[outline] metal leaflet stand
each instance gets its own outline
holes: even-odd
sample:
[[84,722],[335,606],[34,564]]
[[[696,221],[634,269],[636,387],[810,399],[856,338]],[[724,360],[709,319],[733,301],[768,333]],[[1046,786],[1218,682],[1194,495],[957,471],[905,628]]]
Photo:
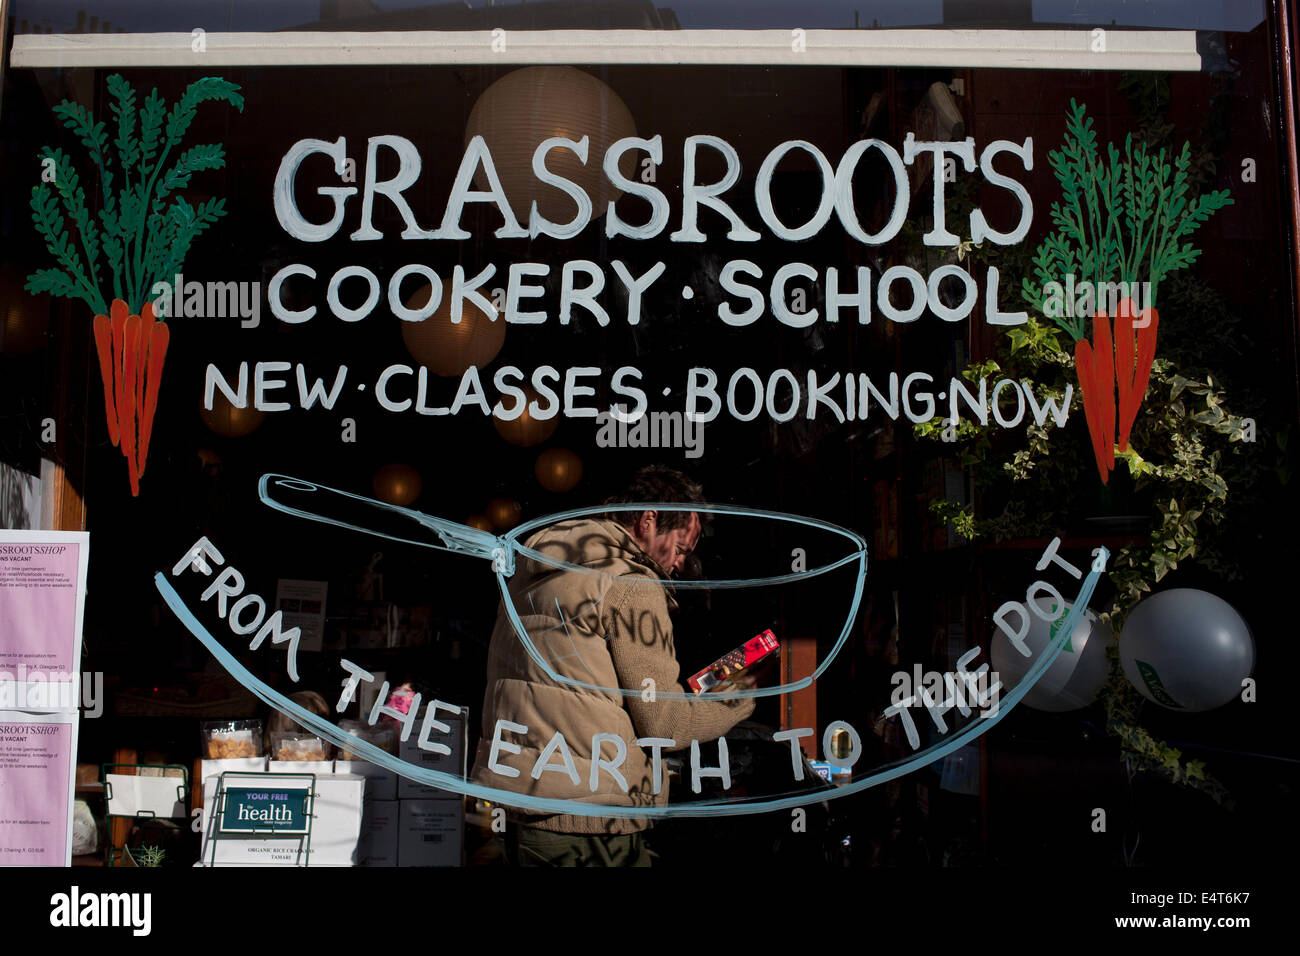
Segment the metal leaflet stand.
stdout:
[[[250,830],[236,833],[224,833],[221,825],[226,809],[227,789],[226,780],[227,776],[247,779],[251,782],[269,775],[250,772],[226,771],[219,775],[215,806],[209,821],[208,842],[211,850],[207,866],[216,867],[216,848],[218,840],[254,839],[260,836],[271,835],[290,828],[272,825],[264,826],[252,826]],[[303,812],[305,828],[302,832],[290,834],[299,836],[298,853],[304,867],[309,865],[312,823],[314,819],[314,799],[316,792],[316,773],[277,773],[272,775],[276,778],[301,778],[307,781],[308,787],[303,797]],[[270,786],[258,782],[258,786]]]
[[[133,814],[115,814],[106,812],[114,800],[112,783],[108,778],[109,774],[118,768],[129,768],[136,771],[135,776],[144,776],[137,771],[144,769],[157,769],[163,771],[175,769],[180,771],[180,781],[177,785],[177,802],[183,806],[187,804],[189,791],[188,780],[188,769],[181,765],[152,765],[117,763],[101,763],[101,779],[104,789],[106,817],[135,818],[157,818],[157,814],[151,810],[138,810]],[[113,867],[119,852],[126,853],[128,849],[124,846],[120,849],[109,844],[107,865]],[[168,775],[160,773],[161,778]]]

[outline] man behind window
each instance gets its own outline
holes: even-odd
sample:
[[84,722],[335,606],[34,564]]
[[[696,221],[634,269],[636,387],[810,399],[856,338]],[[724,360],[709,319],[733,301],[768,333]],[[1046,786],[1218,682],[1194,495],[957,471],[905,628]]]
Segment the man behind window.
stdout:
[[[661,753],[713,740],[753,713],[754,700],[712,701],[664,698],[666,692],[682,693],[670,614],[677,606],[667,580],[688,563],[701,533],[698,513],[678,510],[617,511],[618,502],[702,503],[701,488],[682,473],[660,465],[640,470],[630,486],[606,503],[614,508],[604,517],[567,520],[538,531],[524,544],[548,557],[582,567],[582,571],[560,568],[521,556],[508,588],[513,605],[537,650],[555,673],[585,686],[554,680],[531,658],[501,605],[491,639],[481,739],[471,777],[477,783],[534,797],[580,801],[597,806],[664,806],[668,787]],[[647,866],[651,860],[643,838],[649,819],[540,813],[511,809],[505,839],[507,861],[518,865]]]

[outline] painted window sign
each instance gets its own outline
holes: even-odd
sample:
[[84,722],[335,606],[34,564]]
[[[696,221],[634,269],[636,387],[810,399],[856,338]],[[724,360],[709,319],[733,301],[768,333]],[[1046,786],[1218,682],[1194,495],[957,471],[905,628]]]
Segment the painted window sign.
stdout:
[[[1115,144],[1108,144],[1104,160],[1084,105],[1072,103],[1064,146],[1048,155],[1064,198],[1051,207],[1056,231],[1039,246],[1034,262],[1040,287],[1025,277],[1025,300],[1068,332],[1075,341],[1076,370],[1097,466],[1104,484],[1114,468],[1116,451],[1127,453],[1131,431],[1146,392],[1155,355],[1159,315],[1155,303],[1161,279],[1195,261],[1200,252],[1187,240],[1215,211],[1232,202],[1227,189],[1189,196],[1190,143],[1185,142],[1178,154],[1167,157],[1163,148],[1153,154],[1146,145],[1127,137],[1122,153]],[[1094,341],[1086,339],[1087,318],[1093,318]]]
[[224,200],[213,198],[192,206],[180,193],[198,172],[224,167],[224,152],[220,144],[196,145],[182,151],[181,145],[201,103],[215,99],[243,109],[237,86],[212,76],[193,83],[170,109],[154,88],[137,109],[137,92],[116,73],[106,81],[114,100],[115,131],[77,103],[65,101],[54,109],[64,125],[79,138],[98,180],[89,184],[92,196],[103,197],[96,213],[88,205],[77,164],[60,149],[41,150],[42,180],[32,189],[31,206],[35,228],[59,266],[39,270],[28,277],[26,291],[80,299],[95,312],[93,324],[110,438],[126,457],[132,494],[139,494],[139,481],[144,472],[171,331],[165,321],[156,321],[154,308],[155,284],[179,272],[195,238],[224,215]]
[[[196,173],[225,165],[221,144],[197,145],[175,155],[200,103],[217,99],[243,109],[238,86],[215,76],[195,81],[169,111],[155,89],[136,110],[137,93],[121,76],[111,76],[116,138],[82,106],[65,101],[55,111],[86,147],[104,202],[92,216],[76,166],[63,152],[46,147],[40,156],[56,175],[32,188],[33,223],[58,265],[29,275],[27,290],[80,298],[96,311],[94,330],[110,437],[126,456],[133,495],[144,472],[170,334],[165,319],[202,311],[206,289],[183,280],[183,262],[194,240],[225,214],[224,200],[212,198],[192,206],[179,194]],[[1127,444],[1148,383],[1159,319],[1154,299],[1160,278],[1193,262],[1199,252],[1185,239],[1230,199],[1226,190],[1189,196],[1189,144],[1171,158],[1129,138],[1122,153],[1111,143],[1103,163],[1083,105],[1073,105],[1064,146],[1048,155],[1065,196],[1051,208],[1057,231],[1044,240],[1034,260],[1039,285],[1024,277],[1024,299],[1072,335],[1082,403],[1103,483]],[[603,216],[606,237],[657,240],[669,230],[669,202],[662,189],[627,178],[629,156],[662,162],[662,138],[627,136],[610,143],[600,161],[604,179],[588,188],[612,196],[634,191],[653,207],[649,222],[633,226],[620,219],[612,197],[600,209],[581,184],[548,171],[554,156],[569,152],[585,167],[596,164],[588,139],[547,138],[532,152],[530,169],[538,181],[567,194],[578,211],[565,225],[547,220],[535,198],[525,219],[505,186],[484,136],[470,137],[438,228],[422,228],[404,194],[421,173],[420,150],[406,137],[379,134],[366,143],[364,186],[316,185],[335,210],[328,223],[308,222],[294,199],[306,159],[323,153],[343,182],[351,160],[347,140],[301,140],[285,153],[275,178],[273,210],[284,233],[303,243],[320,243],[339,235],[351,201],[360,193],[360,227],[347,235],[354,243],[382,238],[372,219],[378,198],[392,202],[405,224],[402,240],[465,240],[462,221],[468,204],[490,204],[501,214],[497,239],[577,236]],[[1034,218],[1033,200],[1020,182],[993,165],[1005,153],[1032,171],[1034,142],[991,141],[977,153],[975,140],[920,141],[909,131],[900,151],[882,140],[858,140],[834,164],[811,142],[789,139],[768,152],[755,183],[755,206],[771,238],[796,243],[837,227],[850,240],[872,247],[895,241],[907,217],[912,193],[908,176],[929,165],[934,226],[921,237],[926,247],[959,247],[963,241],[946,227],[945,169],[956,161],[1014,197],[1019,215],[1010,231],[996,230],[978,207],[968,214],[968,244],[1015,245],[1024,241]],[[723,325],[746,329],[766,315],[793,329],[843,321],[913,323],[927,312],[954,324],[971,317],[982,286],[958,263],[923,272],[908,265],[849,271],[791,261],[768,278],[758,263],[742,258],[727,261],[714,277],[724,296],[715,313]],[[474,277],[458,264],[447,281],[431,268],[415,262],[392,271],[384,298],[376,272],[361,264],[338,269],[328,283],[328,307],[340,320],[357,323],[386,306],[404,323],[445,321],[438,308],[446,299],[452,327],[479,312],[490,323],[569,326],[580,314],[605,328],[615,321],[596,297],[609,280],[601,266],[585,260],[510,263],[502,309],[488,295],[498,268],[489,263]],[[936,395],[929,372],[891,373],[887,383],[848,370],[825,377],[739,368],[722,387],[714,368],[690,368],[683,412],[692,423],[710,423],[723,411],[745,422],[764,412],[778,422],[829,414],[842,424],[877,412],[919,423],[933,419],[947,399],[947,423],[969,414],[988,425],[990,383],[953,377]],[[649,408],[642,369],[628,364],[613,371],[608,388],[619,400],[601,411],[584,402],[599,368],[539,366],[523,387],[523,370],[505,365],[491,379],[502,399],[491,403],[476,364],[468,365],[450,406],[426,405],[426,370],[402,363],[386,366],[368,390],[383,411],[439,415],[479,413],[499,419],[610,416],[635,423]],[[686,138],[679,228],[666,235],[672,243],[704,243],[698,213],[706,207],[728,219],[728,240],[751,243],[761,237],[722,197],[741,175],[737,151],[722,137],[702,134]],[[224,397],[234,408],[283,412],[288,362],[254,362],[241,362],[233,375],[209,363],[203,383],[205,408]],[[774,171],[793,152],[811,159],[820,173],[820,196],[811,219],[792,227],[776,213],[771,196]],[[854,201],[853,176],[871,151],[883,157],[893,178],[892,207],[882,229],[867,232]],[[1007,388],[1039,427],[1066,424],[1073,390],[1059,400],[1036,393],[1031,382],[993,381],[993,419],[1004,425],[997,401]],[[311,322],[318,306],[292,310],[283,303],[282,287],[292,277],[318,278],[310,264],[292,263],[276,271],[266,290],[270,313],[286,325]],[[643,298],[666,269],[662,261],[636,276],[617,258],[610,265],[627,296],[626,325],[639,325]],[[309,383],[301,363],[296,366],[300,408],[332,407],[348,381],[348,368]],[[1024,325],[1027,312],[1003,310],[997,267],[988,266],[982,287],[984,322],[994,326]],[[797,279],[825,282],[824,307],[792,312],[786,288]],[[562,275],[558,315],[531,308],[544,277]],[[726,174],[714,183],[699,183],[695,165],[704,152],[724,163]],[[369,289],[361,307],[343,306],[339,286],[351,278]],[[404,300],[413,278],[428,284],[429,299],[417,309]],[[385,152],[397,160],[397,174],[381,180],[376,169]],[[773,392],[789,385],[794,399],[779,408]],[[528,386],[549,401],[529,400]],[[1091,318],[1095,341],[1083,336]]]
[[[588,423],[599,449],[688,448],[687,459],[731,450],[706,430],[771,435],[770,459],[737,458],[730,504],[655,506],[709,514],[720,527],[760,526],[775,539],[806,535],[771,562],[737,560],[704,580],[673,581],[672,592],[767,592],[817,586],[834,595],[817,608],[815,651],[804,668],[758,687],[701,693],[615,684],[578,669],[579,643],[568,630],[591,606],[526,607],[518,569],[527,561],[579,576],[599,596],[610,575],[528,546],[538,530],[607,514],[589,498],[531,508],[523,524],[476,522],[439,497],[507,466],[473,442],[438,449],[440,476],[401,505],[327,469],[297,434],[264,461],[239,461],[238,511],[324,541],[446,552],[493,584],[519,650],[557,686],[616,699],[727,702],[779,697],[837,680],[878,568],[954,531],[891,527],[900,488],[843,475],[849,506],[809,494],[790,506],[749,507],[743,480],[770,464],[798,475],[799,458],[825,438],[894,455],[894,437],[961,439],[955,458],[1028,479],[1048,450],[1075,473],[1030,539],[1061,534],[1080,494],[1107,502],[1150,475],[1181,482],[1197,450],[1151,448],[1171,409],[1214,392],[1214,382],[1181,378],[1174,337],[1195,327],[1170,277],[1206,266],[1196,245],[1251,198],[1234,180],[1199,170],[1195,135],[1179,127],[1171,141],[1090,114],[1083,103],[977,124],[977,136],[930,108],[911,113],[873,98],[850,118],[801,126],[797,109],[762,133],[729,114],[754,91],[734,88],[698,122],[665,130],[601,69],[496,66],[467,84],[444,68],[393,67],[398,85],[482,86],[463,106],[408,117],[389,102],[363,111],[296,77],[294,102],[271,106],[276,82],[301,68],[227,68],[220,63],[164,103],[147,71],[98,72],[103,118],[72,97],[53,110],[82,152],[45,146],[29,208],[48,261],[27,275],[27,291],[71,299],[93,334],[109,440],[129,461],[121,493],[154,500],[172,493],[156,452],[179,436],[177,409],[191,401],[226,439],[269,417],[286,430],[338,427],[346,459],[359,426],[421,448],[458,429],[480,426],[523,448]],[[331,685],[345,688],[323,718],[291,702],[280,678],[302,687],[306,643],[262,588],[261,541],[227,528],[216,504],[185,543],[153,556],[155,590],[188,632],[255,696],[327,739],[414,781],[534,812],[617,817],[741,815],[827,799],[799,788],[807,749],[856,777],[834,797],[863,791],[957,753],[1016,707],[1071,694],[1058,661],[1104,671],[1110,582],[1122,612],[1151,587],[1128,552],[1112,567],[1106,549],[1058,556],[1059,537],[1023,577],[993,584],[1000,602],[990,634],[948,634],[935,689],[898,689],[882,718],[907,751],[871,768],[856,728],[839,718],[809,747],[810,727],[790,727],[771,738],[790,749],[789,790],[667,805],[661,782],[663,738],[643,737],[656,777],[643,791],[597,740],[554,738],[539,761],[516,770],[525,719],[516,714],[484,728],[487,772],[469,779],[400,759],[346,733],[335,719],[371,692],[376,704],[362,718],[397,720],[404,741],[441,754],[442,714],[478,701],[425,699],[391,713],[387,683],[351,655],[322,655]],[[1183,529],[1203,511],[1163,497],[1155,579],[1196,550]],[[670,741],[690,755],[692,780],[727,767],[724,739]],[[1135,664],[1158,703],[1181,700],[1167,661],[1147,654]],[[540,89],[600,108],[598,123],[546,112]],[[572,782],[571,799],[531,796],[528,777]],[[1223,413],[1210,424],[1233,441],[1244,440],[1245,421]],[[559,488],[583,465],[551,448]],[[590,777],[574,769],[577,750],[595,754]],[[157,411],[168,351],[170,402]],[[929,75],[903,84],[924,101]],[[313,578],[286,560],[280,578]],[[227,451],[200,450],[205,471]],[[1204,480],[1205,495],[1222,502],[1219,483]],[[1016,349],[1034,353],[1037,364],[1016,365]],[[804,82],[794,70],[771,83]]]
[[[260,699],[327,740],[418,783],[542,813],[635,818],[730,816],[790,808],[854,794],[929,765],[988,731],[1045,676],[1070,642],[1106,566],[1108,554],[1101,548],[1085,573],[1058,555],[1056,540],[1038,563],[1040,569],[1053,564],[1068,571],[1080,589],[1069,603],[1050,582],[1036,580],[1026,591],[1030,612],[1054,623],[1051,644],[1038,653],[1018,684],[999,698],[1002,686],[981,680],[989,665],[970,666],[981,654],[978,646],[958,659],[946,699],[923,689],[885,710],[885,718],[897,718],[915,754],[869,770],[859,768],[856,781],[831,793],[802,790],[783,795],[733,796],[666,806],[662,752],[690,747],[692,788],[699,793],[701,776],[721,776],[724,790],[731,788],[725,737],[718,739],[718,766],[705,766],[699,741],[657,738],[637,739],[654,754],[650,793],[634,791],[621,771],[628,754],[621,747],[612,759],[602,757],[602,742],[619,742],[618,734],[598,731],[590,741],[593,756],[589,781],[581,780],[574,766],[573,745],[558,729],[530,771],[534,780],[549,772],[567,775],[578,792],[590,787],[586,800],[536,796],[513,785],[521,773],[500,758],[520,750],[506,735],[527,733],[527,725],[499,718],[493,730],[486,772],[470,780],[403,760],[345,732],[331,720],[311,713],[252,673],[201,619],[216,617],[238,638],[252,635],[249,650],[284,648],[286,673],[296,682],[298,628],[283,629],[278,610],[268,615],[266,601],[247,589],[244,576],[206,536],[195,543],[170,570],[156,574],[155,585],[168,607],[225,668]],[[541,553],[520,543],[522,535],[583,515],[604,513],[608,508],[581,509],[537,519],[500,536],[297,478],[267,474],[260,483],[262,501],[276,510],[346,529],[490,561],[518,639],[552,679],[589,692],[639,696],[644,689],[597,686],[558,675],[537,648],[550,643],[524,623],[508,586],[518,557],[595,579],[612,573]],[[860,546],[834,563],[782,576],[787,579],[817,577],[837,566],[854,565],[853,595],[838,642],[813,675],[790,685],[677,694],[680,698],[730,700],[784,693],[812,683],[834,661],[855,619],[866,575],[865,550],[856,534],[813,519],[709,504],[633,503],[625,505],[782,521],[834,531]],[[414,737],[422,750],[450,752],[437,738],[450,727],[437,718],[439,710],[460,711],[453,702],[413,700],[400,712],[386,704],[389,686],[385,682],[368,717],[371,726],[385,713],[401,721],[403,742]],[[341,713],[352,704],[361,684],[372,682],[375,676],[346,658],[339,660],[342,691],[334,708]],[[777,731],[772,740],[790,744],[792,787],[803,780],[799,738],[816,733],[811,727]],[[779,578],[679,581],[675,585],[703,589],[771,587]],[[827,727],[822,745],[829,756],[834,731],[846,731],[855,742],[845,762],[851,769],[863,755],[860,739],[851,724],[837,720]],[[1016,605],[1010,602],[999,613],[999,626],[1027,659],[1032,653],[1022,640],[1025,632],[1004,622]],[[939,738],[923,748],[912,709],[926,712]],[[385,513],[410,520],[406,538],[379,529]],[[183,598],[176,584],[197,580],[203,587],[196,600]],[[603,770],[618,786],[612,798],[591,799],[601,790]],[[651,577],[642,586],[662,590],[663,582]],[[1054,598],[1047,606],[1033,600],[1041,592]],[[1072,656],[1081,651],[1086,635],[1067,651]]]

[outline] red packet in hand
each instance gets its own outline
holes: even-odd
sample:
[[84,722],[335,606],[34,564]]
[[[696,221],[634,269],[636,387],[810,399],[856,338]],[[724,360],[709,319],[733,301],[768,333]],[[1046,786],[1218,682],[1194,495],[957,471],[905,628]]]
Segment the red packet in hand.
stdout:
[[732,679],[745,670],[763,660],[780,647],[779,642],[770,629],[749,640],[688,679],[688,684],[696,694],[711,690]]

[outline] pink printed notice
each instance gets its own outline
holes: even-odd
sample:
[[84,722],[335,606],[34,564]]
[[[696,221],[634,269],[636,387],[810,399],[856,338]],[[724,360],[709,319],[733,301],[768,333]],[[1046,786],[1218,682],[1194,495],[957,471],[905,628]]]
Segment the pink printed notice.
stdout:
[[73,726],[67,717],[61,721],[30,722],[13,713],[0,713],[0,866],[65,866],[68,858],[68,827],[71,793]]
[[79,553],[80,545],[76,543],[25,542],[8,538],[0,541],[0,670],[16,676],[21,666],[29,674],[34,671],[44,672],[47,678],[52,673],[75,674],[80,664],[76,661]]

